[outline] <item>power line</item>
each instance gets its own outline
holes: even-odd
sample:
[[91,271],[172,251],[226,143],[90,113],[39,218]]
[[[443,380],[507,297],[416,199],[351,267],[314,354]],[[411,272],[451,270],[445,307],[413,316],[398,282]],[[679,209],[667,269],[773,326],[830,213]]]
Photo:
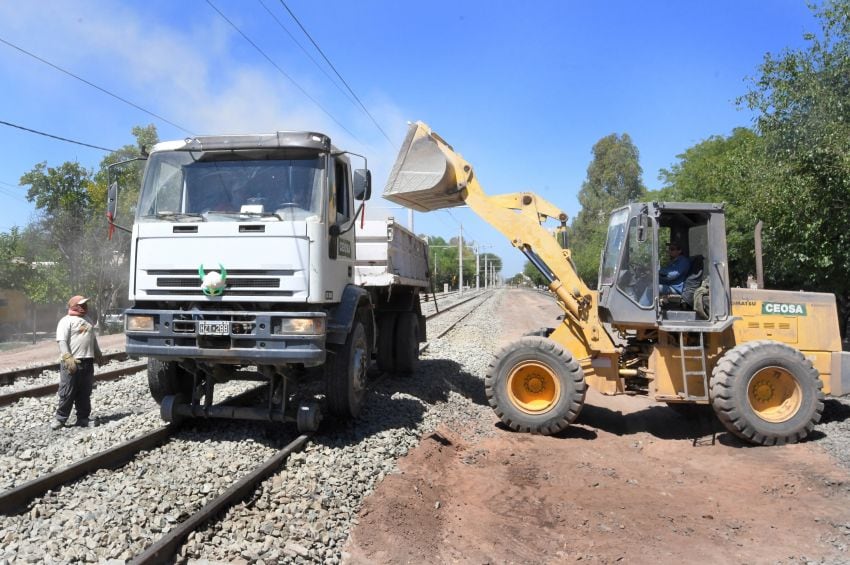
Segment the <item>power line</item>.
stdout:
[[25,127],[0,120],[0,124],[23,130],[29,132],[66,142],[100,150],[108,152],[114,152],[117,150],[102,147],[85,143],[54,135]]
[[192,135],[192,132],[175,123],[144,108],[103,88],[48,61],[20,47],[0,38],[0,42],[47,65],[90,86],[110,96],[174,127]]
[[319,63],[295,37],[289,30],[266,5],[262,0],[257,0],[279,26],[313,63],[328,79],[349,101],[356,105],[356,102],[351,97],[330,75],[324,67],[319,64]]
[[228,23],[272,65],[300,91],[329,117],[340,127],[355,139],[359,140],[353,133],[344,126],[327,110],[314,98],[296,81],[279,66],[255,43],[216,7],[210,0],[206,0],[207,4],[218,13],[220,17]]
[[280,0],[280,2],[311,42],[334,72],[346,87],[375,125],[391,145],[393,144],[389,137],[365,106],[360,99],[337,70],[316,42],[288,6],[284,0]]

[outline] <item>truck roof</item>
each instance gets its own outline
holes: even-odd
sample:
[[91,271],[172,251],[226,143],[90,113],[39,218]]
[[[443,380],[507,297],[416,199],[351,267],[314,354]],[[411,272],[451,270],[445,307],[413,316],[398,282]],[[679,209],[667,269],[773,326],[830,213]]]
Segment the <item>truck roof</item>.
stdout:
[[280,131],[273,133],[259,134],[209,135],[190,137],[183,140],[169,141],[159,143],[154,146],[153,152],[162,151],[199,151],[277,148],[300,148],[328,152],[335,150],[329,137],[321,133],[302,131]]

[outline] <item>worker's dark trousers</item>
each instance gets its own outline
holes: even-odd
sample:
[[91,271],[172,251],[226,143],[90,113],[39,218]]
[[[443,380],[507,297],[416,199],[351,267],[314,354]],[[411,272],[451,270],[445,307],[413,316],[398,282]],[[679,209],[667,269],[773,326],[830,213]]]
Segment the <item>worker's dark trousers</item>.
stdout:
[[56,411],[55,418],[64,423],[70,415],[73,406],[76,406],[76,414],[77,420],[87,420],[91,412],[91,396],[93,388],[94,366],[93,358],[78,360],[78,367],[74,374],[69,374],[64,365],[60,362],[60,385],[58,391],[59,404]]

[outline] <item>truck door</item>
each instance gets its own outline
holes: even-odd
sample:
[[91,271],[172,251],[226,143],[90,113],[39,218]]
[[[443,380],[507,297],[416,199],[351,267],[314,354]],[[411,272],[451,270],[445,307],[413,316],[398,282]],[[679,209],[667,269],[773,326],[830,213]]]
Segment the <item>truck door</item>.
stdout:
[[333,165],[331,171],[328,212],[328,223],[330,235],[328,241],[329,275],[326,279],[325,290],[326,298],[329,292],[333,293],[332,301],[338,301],[346,284],[353,282],[354,256],[355,250],[354,242],[356,227],[354,223],[353,213],[354,209],[353,202],[350,165],[345,159],[337,157],[332,159]]

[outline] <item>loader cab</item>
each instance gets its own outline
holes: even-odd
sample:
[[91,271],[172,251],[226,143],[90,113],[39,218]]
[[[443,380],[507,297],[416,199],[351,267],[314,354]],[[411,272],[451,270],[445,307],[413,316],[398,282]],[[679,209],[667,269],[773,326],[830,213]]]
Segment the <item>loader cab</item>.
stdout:
[[[731,323],[724,212],[722,205],[693,203],[634,203],[613,211],[610,218],[606,242],[602,256],[598,282],[600,319],[619,329],[652,329],[699,331],[720,331]],[[664,282],[659,272],[672,260],[667,251],[670,242],[677,245],[686,261],[679,262],[684,268],[676,290],[661,287]]]

